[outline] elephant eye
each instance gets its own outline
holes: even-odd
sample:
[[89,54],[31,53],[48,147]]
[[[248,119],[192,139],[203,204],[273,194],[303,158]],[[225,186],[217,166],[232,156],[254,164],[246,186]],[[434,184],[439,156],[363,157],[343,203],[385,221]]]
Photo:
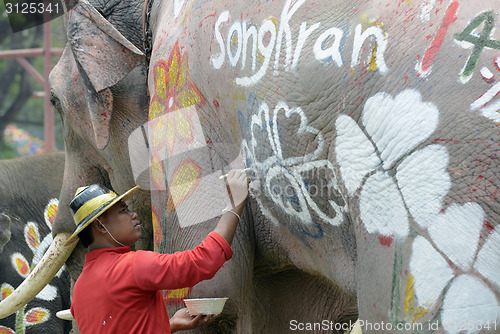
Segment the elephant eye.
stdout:
[[50,101],[54,108],[58,109],[59,111],[60,107],[60,101],[53,91],[51,91],[50,96]]

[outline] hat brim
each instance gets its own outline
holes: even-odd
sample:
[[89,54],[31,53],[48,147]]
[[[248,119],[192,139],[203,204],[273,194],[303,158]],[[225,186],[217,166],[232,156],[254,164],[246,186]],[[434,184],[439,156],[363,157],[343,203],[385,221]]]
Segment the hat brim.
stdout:
[[125,201],[129,199],[139,188],[137,185],[123,194],[114,198],[97,209],[90,214],[83,220],[82,220],[73,233],[66,241],[66,245],[72,242],[78,235],[78,234],[88,226],[97,218],[116,203],[122,200]]

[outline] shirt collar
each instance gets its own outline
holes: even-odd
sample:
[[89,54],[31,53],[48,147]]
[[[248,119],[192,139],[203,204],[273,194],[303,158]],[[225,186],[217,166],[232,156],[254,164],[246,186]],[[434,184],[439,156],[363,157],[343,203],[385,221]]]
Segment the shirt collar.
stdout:
[[105,253],[126,253],[131,251],[131,249],[128,245],[124,247],[120,247],[102,248],[94,250],[91,251],[86,254],[85,259],[86,261],[90,261],[95,259]]

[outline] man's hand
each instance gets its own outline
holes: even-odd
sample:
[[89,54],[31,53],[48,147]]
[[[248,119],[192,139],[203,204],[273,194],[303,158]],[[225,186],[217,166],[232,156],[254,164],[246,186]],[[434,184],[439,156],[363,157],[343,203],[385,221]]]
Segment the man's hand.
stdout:
[[247,200],[248,194],[248,187],[249,179],[246,173],[242,170],[231,170],[225,177],[224,179],[230,202],[226,205],[226,210],[237,210],[240,215],[242,210]]
[[231,245],[238,224],[244,207],[246,203],[248,195],[248,188],[249,180],[245,172],[240,170],[231,170],[224,179],[229,198],[231,202],[227,206],[223,212],[225,212],[222,216],[214,230],[219,234]]
[[170,325],[172,333],[177,331],[193,329],[210,323],[216,319],[217,315],[203,315],[199,314],[196,316],[191,316],[188,312],[187,308],[184,308],[177,311],[170,319]]

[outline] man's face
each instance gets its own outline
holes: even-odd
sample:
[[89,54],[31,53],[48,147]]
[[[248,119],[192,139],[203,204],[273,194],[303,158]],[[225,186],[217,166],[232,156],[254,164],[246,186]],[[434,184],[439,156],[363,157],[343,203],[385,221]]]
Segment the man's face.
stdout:
[[117,240],[125,245],[129,246],[133,245],[137,241],[138,241],[141,235],[141,224],[139,220],[137,220],[138,215],[135,212],[129,211],[127,206],[124,201],[119,201],[105,212],[101,217],[102,222],[113,236]]

